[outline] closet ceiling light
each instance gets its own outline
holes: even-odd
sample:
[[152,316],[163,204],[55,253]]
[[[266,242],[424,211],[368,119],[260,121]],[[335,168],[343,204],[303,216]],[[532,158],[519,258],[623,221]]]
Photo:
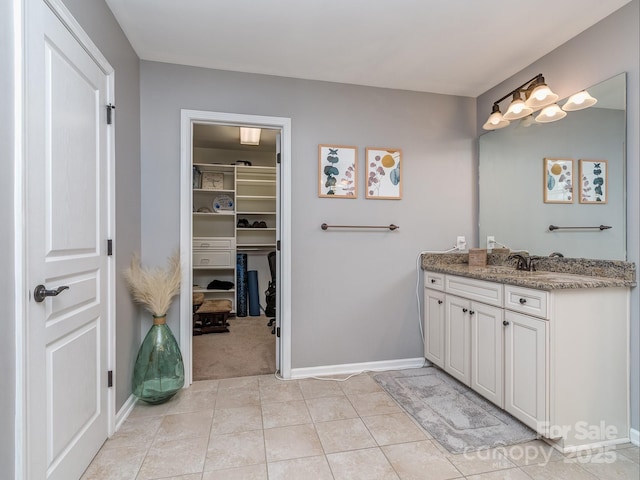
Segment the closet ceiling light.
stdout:
[[566,111],[575,111],[587,108],[597,103],[597,99],[593,97],[585,90],[584,90],[569,97],[568,101],[563,105],[562,109]]
[[240,127],[240,143],[246,145],[259,145],[261,132],[261,128],[256,128]]

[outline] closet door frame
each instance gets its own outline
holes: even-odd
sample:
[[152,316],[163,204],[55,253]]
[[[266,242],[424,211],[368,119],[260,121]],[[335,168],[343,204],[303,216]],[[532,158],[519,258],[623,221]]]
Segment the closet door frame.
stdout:
[[[275,340],[278,344],[276,362],[283,378],[291,378],[291,118],[275,117],[182,109],[181,114],[181,160],[180,251],[182,271],[182,285],[192,285],[192,153],[193,125],[204,123],[215,125],[244,126],[279,130],[281,141],[280,163],[275,166],[279,170],[278,198],[278,229],[275,236],[280,245],[278,271],[278,312],[280,331],[280,337]],[[185,368],[185,386],[192,384],[192,298],[184,290],[180,297],[180,345]]]

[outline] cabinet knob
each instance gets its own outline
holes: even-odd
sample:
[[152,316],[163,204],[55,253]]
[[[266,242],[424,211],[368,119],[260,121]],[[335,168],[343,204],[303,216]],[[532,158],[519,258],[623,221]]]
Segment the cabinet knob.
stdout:
[[526,299],[524,298],[520,298],[519,301],[519,303],[524,305],[526,303]]
[[469,310],[466,308],[462,308],[462,312],[465,313]]
[[442,300],[438,300],[438,304],[442,304],[444,302]]
[[475,313],[475,311],[471,310],[469,312],[470,315],[474,315]]
[[432,279],[430,280],[432,284],[435,284],[436,282],[436,280],[434,279]]
[[508,326],[509,324],[509,322],[505,320],[503,322],[503,326]]

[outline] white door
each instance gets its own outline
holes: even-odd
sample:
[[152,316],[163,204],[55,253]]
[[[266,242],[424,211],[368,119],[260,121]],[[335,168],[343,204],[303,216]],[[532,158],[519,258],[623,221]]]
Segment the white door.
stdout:
[[445,306],[446,304],[445,347],[445,371],[461,382],[469,386],[471,378],[470,369],[470,325],[469,312],[471,303],[469,300],[450,295],[446,295]]
[[476,302],[472,302],[470,311],[471,325],[471,388],[488,399],[499,407],[503,407],[503,309]]
[[[281,258],[280,249],[276,248],[276,319],[275,323],[277,336],[275,340],[276,347],[275,355],[276,371],[281,371],[281,356],[282,352],[281,347],[281,314],[282,304],[280,291],[282,287],[281,274]],[[279,245],[280,241],[282,228],[281,223],[282,219],[281,210],[282,195],[281,190],[282,185],[280,168],[281,166],[281,135],[279,132],[276,136],[276,224],[277,228],[276,235],[276,247]]]
[[533,429],[544,434],[547,420],[547,367],[546,356],[547,334],[547,321],[507,310],[505,314],[505,378],[504,409]]
[[[31,293],[27,309],[26,372],[26,465],[28,479],[58,479],[67,480],[79,478],[107,437],[109,416],[107,378],[109,280],[107,246],[109,221],[108,202],[108,171],[110,148],[106,118],[110,78],[83,46],[42,0],[29,0],[27,9],[26,92],[25,172],[26,178],[26,281]],[[56,295],[39,298],[34,292],[38,284]]]
[[424,352],[425,358],[441,368],[444,368],[445,360],[445,296],[444,292],[425,289],[424,298]]

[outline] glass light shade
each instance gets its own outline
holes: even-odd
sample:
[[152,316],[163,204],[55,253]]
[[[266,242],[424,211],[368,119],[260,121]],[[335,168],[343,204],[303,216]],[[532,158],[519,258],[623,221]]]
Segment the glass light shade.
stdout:
[[248,145],[259,145],[261,130],[260,128],[254,128],[240,127],[240,143]]
[[558,105],[555,103],[544,108],[536,118],[536,121],[542,123],[548,123],[556,121],[562,119],[568,114],[562,110]]
[[566,111],[575,111],[587,108],[597,103],[597,99],[593,97],[585,90],[584,90],[569,97],[568,101],[563,105],[562,109]]
[[525,117],[533,112],[533,109],[527,106],[524,101],[520,98],[519,94],[514,94],[514,98],[503,117],[506,120],[514,120],[519,119]]
[[507,120],[505,120],[499,109],[494,106],[493,112],[489,117],[485,124],[483,125],[483,129],[488,130],[496,130],[507,126],[511,123]]
[[536,86],[531,92],[525,103],[529,107],[534,109],[543,107],[553,103],[558,100],[558,95],[552,92],[550,88],[545,84],[543,83]]

